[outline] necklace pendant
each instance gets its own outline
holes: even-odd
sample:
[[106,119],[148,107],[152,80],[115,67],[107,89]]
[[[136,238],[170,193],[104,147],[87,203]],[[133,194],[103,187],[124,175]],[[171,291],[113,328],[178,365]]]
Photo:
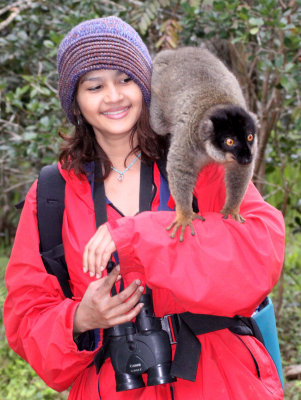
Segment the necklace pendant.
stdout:
[[127,172],[135,163],[140,157],[141,155],[141,151],[128,167],[123,170],[125,171],[120,171],[113,167],[114,166],[109,167],[114,171],[118,173],[117,181],[122,182],[124,177],[125,172]]

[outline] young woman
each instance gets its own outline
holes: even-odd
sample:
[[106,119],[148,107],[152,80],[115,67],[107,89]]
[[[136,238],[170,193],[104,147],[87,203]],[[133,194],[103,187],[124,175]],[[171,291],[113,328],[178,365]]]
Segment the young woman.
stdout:
[[[65,298],[56,277],[47,273],[40,256],[36,208],[36,182],[27,195],[6,275],[8,294],[4,309],[4,319],[8,341],[13,349],[32,365],[35,370],[48,385],[59,391],[71,387],[69,400],[156,399],[227,400],[282,399],[283,394],[275,366],[263,345],[252,335],[241,335],[230,329],[213,329],[194,338],[193,346],[201,344],[201,352],[196,355],[191,349],[186,355],[187,364],[177,366],[177,382],[117,392],[113,367],[110,358],[106,358],[98,373],[93,362],[101,347],[104,329],[131,322],[140,312],[143,304],[137,303],[146,287],[151,288],[156,317],[187,312],[202,315],[232,317],[236,315],[249,317],[277,282],[283,261],[284,243],[284,224],[280,213],[264,201],[251,183],[240,210],[247,223],[240,224],[230,219],[224,220],[219,213],[225,198],[222,167],[215,165],[208,166],[199,177],[195,190],[199,210],[206,218],[206,222],[194,221],[196,236],[185,233],[184,243],[171,239],[165,229],[174,218],[173,207],[162,165],[165,155],[165,145],[152,131],[148,122],[148,109],[150,98],[151,59],[140,37],[128,24],[115,17],[87,21],[75,27],[63,40],[58,53],[59,93],[62,106],[75,129],[73,137],[66,137],[58,168],[66,183],[62,235],[73,298]],[[96,227],[95,212],[99,201],[94,188],[103,183],[107,223]],[[78,346],[79,339],[88,332],[93,332],[94,340],[84,350]],[[111,297],[111,289],[120,285],[120,273],[126,289]],[[112,255],[120,266],[107,273],[107,263]],[[193,372],[187,370],[192,359],[197,361]],[[179,333],[178,344],[172,344],[173,354],[180,343]]]

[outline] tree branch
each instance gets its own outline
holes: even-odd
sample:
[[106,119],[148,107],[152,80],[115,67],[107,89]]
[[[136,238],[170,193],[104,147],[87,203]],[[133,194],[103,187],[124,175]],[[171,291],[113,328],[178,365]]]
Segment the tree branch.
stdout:
[[0,31],[7,27],[17,16],[20,12],[32,6],[32,0],[25,0],[21,1],[21,0],[10,5],[5,7],[0,10],[0,16],[8,11],[11,11],[11,13],[7,18],[7,19],[1,22],[0,25]]
[[23,181],[13,185],[8,188],[4,190],[4,193],[7,193],[18,188],[31,183],[33,182],[33,180],[31,177],[30,179]]
[[0,23],[0,31],[2,30],[12,22],[20,12],[20,9],[16,7],[15,7],[10,10],[12,11],[11,13],[7,19]]
[[22,5],[23,2],[24,4],[24,0],[20,0],[18,1],[17,1],[4,7],[5,8],[0,9],[0,15],[1,15],[12,9],[21,5]]

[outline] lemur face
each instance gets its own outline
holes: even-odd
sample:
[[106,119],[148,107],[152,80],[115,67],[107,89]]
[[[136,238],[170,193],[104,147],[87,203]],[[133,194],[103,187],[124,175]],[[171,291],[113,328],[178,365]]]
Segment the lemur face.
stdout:
[[234,160],[243,165],[247,165],[251,163],[253,159],[254,148],[254,144],[256,141],[256,127],[253,119],[243,108],[236,106],[226,106],[223,108],[216,110],[210,118],[213,124],[213,133],[211,139],[212,145],[214,146],[220,151],[226,154],[225,156],[227,161]]

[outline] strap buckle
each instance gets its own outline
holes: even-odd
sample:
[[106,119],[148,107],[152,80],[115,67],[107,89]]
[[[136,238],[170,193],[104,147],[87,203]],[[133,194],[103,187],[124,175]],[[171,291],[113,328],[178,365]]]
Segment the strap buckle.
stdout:
[[176,344],[181,324],[181,320],[179,315],[177,314],[168,314],[160,318],[161,322],[162,329],[167,332],[169,338],[170,344]]

